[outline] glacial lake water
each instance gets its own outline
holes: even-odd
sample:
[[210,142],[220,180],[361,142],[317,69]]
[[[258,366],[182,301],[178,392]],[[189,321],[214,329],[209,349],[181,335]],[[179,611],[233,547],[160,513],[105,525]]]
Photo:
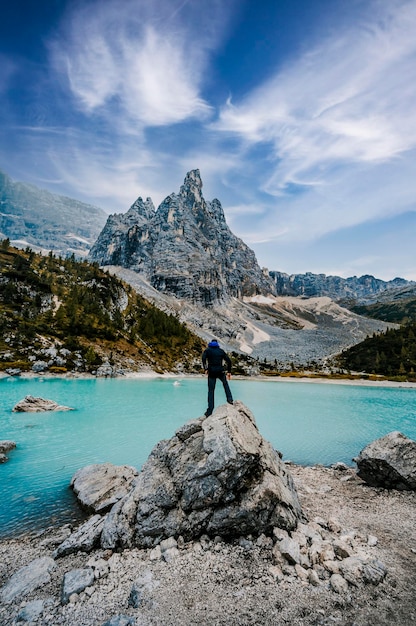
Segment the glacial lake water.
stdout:
[[[77,380],[36,378],[30,379],[0,379],[0,440],[14,440],[18,447],[9,453],[9,461],[0,465],[0,538],[62,522],[78,520],[82,517],[69,486],[70,478],[79,468],[92,463],[110,462],[141,467],[155,444],[161,439],[171,437],[177,428],[188,420],[202,415],[206,407],[207,381],[202,378],[176,379],[93,379]],[[368,442],[397,429],[416,440],[416,389],[276,381],[231,380],[231,387],[235,398],[244,402],[253,412],[261,432],[284,457],[302,465],[322,464],[329,465],[339,460],[353,466],[352,459]],[[28,394],[51,399],[63,405],[74,407],[75,411],[39,413],[13,413],[11,408]],[[216,389],[216,406],[226,401],[221,384]]]

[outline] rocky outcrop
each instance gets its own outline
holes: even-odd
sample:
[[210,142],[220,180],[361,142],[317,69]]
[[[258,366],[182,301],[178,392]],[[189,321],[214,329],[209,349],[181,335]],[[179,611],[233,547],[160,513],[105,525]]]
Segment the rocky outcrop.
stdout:
[[86,509],[95,513],[102,513],[108,510],[117,502],[127,495],[132,487],[132,483],[139,473],[135,468],[128,466],[116,466],[109,463],[98,464],[90,465],[78,470],[71,480],[71,485],[81,505]]
[[[241,403],[237,401],[234,406],[228,405],[219,406],[210,417],[202,417],[187,423],[169,440],[159,442],[154,448],[128,494],[114,505],[104,518],[103,524],[97,519],[97,528],[101,531],[99,542],[103,548],[151,547],[168,538],[181,536],[186,540],[198,537],[205,533],[227,537],[271,532],[273,528],[294,529],[303,515],[291,476],[279,455],[258,431],[253,414]],[[84,533],[92,533],[88,523],[79,529],[76,543],[69,538],[57,551],[58,556],[71,545],[70,551],[75,551],[85,544]]]
[[357,464],[358,470],[357,475],[372,486],[403,490],[416,490],[416,442],[396,431],[374,441],[364,448],[354,460]]
[[347,278],[322,274],[316,274],[308,272],[304,274],[289,274],[271,270],[270,275],[275,285],[277,295],[288,296],[318,297],[326,296],[335,301],[365,303],[373,302],[381,294],[397,291],[414,283],[401,278],[385,281],[378,279],[371,275],[355,276]]
[[65,406],[57,404],[55,401],[39,397],[35,397],[28,395],[22,400],[17,403],[13,409],[14,412],[35,412],[58,411],[64,411],[73,410],[72,408]]
[[221,203],[216,199],[207,203],[202,194],[202,183],[198,169],[187,174],[179,193],[168,196],[155,211],[151,200],[139,198],[125,215],[110,215],[104,228],[90,252],[89,258],[103,265],[113,265],[128,268],[140,273],[159,291],[206,305],[226,299],[230,296],[240,297],[273,292],[275,287],[267,274],[260,269],[253,251],[240,239],[233,234],[226,223]]
[[5,454],[16,447],[16,443],[12,441],[8,440],[3,440],[5,441],[0,441],[0,463],[5,463],[8,459],[7,454]]

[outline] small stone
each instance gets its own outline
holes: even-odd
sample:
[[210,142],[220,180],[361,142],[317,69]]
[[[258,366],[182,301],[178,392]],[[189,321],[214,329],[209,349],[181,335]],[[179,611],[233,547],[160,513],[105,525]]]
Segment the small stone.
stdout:
[[357,557],[352,556],[347,558],[340,562],[340,570],[344,578],[350,583],[355,586],[358,586],[362,579],[363,575],[363,568],[364,564],[362,560]]
[[175,538],[173,537],[169,537],[169,538],[160,542],[160,548],[162,552],[162,553],[169,549],[173,548],[177,548],[177,542]]
[[158,545],[152,549],[149,554],[149,560],[154,561],[160,560],[162,557],[162,552],[160,546],[161,545]]
[[172,561],[178,557],[180,553],[178,549],[176,547],[172,547],[162,552],[162,558],[168,563]]
[[348,584],[346,580],[339,574],[333,574],[330,579],[330,583],[331,587],[336,593],[340,594],[347,593],[348,591]]
[[382,581],[386,575],[387,569],[381,561],[375,559],[363,565],[363,578],[366,583],[370,583],[374,585],[378,585]]
[[319,586],[321,583],[318,575],[316,571],[312,569],[308,571],[308,578],[311,585],[315,586]]
[[332,532],[337,534],[341,532],[342,528],[342,527],[338,519],[333,517],[330,517],[328,521],[328,529]]
[[297,564],[295,566],[295,570],[298,577],[300,579],[304,581],[306,581],[309,579],[309,575],[307,570],[302,567],[301,565]]
[[94,571],[92,567],[81,569],[75,569],[65,574],[62,585],[61,600],[61,604],[64,605],[71,601],[71,597],[80,593],[93,584],[94,580]]
[[300,563],[300,548],[298,543],[292,539],[288,538],[281,541],[279,545],[279,549],[281,553],[290,564]]
[[245,550],[251,550],[253,547],[253,542],[243,537],[240,537],[238,541],[239,546],[243,548]]
[[369,535],[367,539],[367,545],[370,547],[375,547],[378,543],[378,539],[376,536],[370,535]]
[[45,600],[34,600],[24,604],[17,616],[16,621],[33,622],[37,621],[41,615],[44,609]]
[[275,565],[271,565],[268,569],[269,572],[275,581],[280,582],[284,579],[284,575],[281,568],[280,567]]
[[351,556],[352,552],[350,547],[347,543],[340,540],[335,540],[333,544],[335,555],[341,559],[347,558],[347,557]]
[[272,549],[273,547],[273,541],[269,536],[268,538],[265,534],[261,534],[257,539],[256,542],[256,546],[266,549]]
[[285,529],[281,529],[281,528],[276,527],[274,528],[273,529],[273,534],[276,539],[276,540],[281,541],[284,539],[289,539],[289,535],[287,531]]
[[341,462],[337,462],[333,464],[332,463],[331,468],[337,471],[347,471],[349,468],[345,463]]
[[333,546],[330,544],[323,544],[323,545],[320,552],[319,553],[319,560],[322,564],[326,561],[331,561],[335,560],[335,554]]
[[328,571],[332,574],[339,574],[340,572],[339,566],[339,562],[335,561],[324,561],[322,565]]

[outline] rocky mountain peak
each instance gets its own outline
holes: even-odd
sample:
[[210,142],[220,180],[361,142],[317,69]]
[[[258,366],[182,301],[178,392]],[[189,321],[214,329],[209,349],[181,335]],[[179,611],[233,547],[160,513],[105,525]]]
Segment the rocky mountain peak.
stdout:
[[159,291],[171,293],[178,297],[205,304],[212,304],[220,300],[225,300],[231,296],[237,297],[274,292],[274,284],[260,269],[253,251],[229,230],[220,201],[216,199],[211,202],[205,200],[202,193],[202,182],[199,169],[188,172],[178,194],[173,193],[166,198],[155,212],[151,200],[147,199],[145,204],[140,196],[126,214],[111,216],[90,253],[90,259],[104,265],[117,265],[139,272]]
[[128,218],[133,221],[137,217],[147,220],[153,216],[155,212],[155,208],[151,198],[147,197],[146,201],[143,201],[142,197],[138,197],[138,198],[131,206],[129,210],[125,215],[130,217]]
[[199,169],[195,169],[187,173],[185,177],[184,182],[180,190],[180,194],[191,192],[195,194],[196,193],[201,194],[203,185]]

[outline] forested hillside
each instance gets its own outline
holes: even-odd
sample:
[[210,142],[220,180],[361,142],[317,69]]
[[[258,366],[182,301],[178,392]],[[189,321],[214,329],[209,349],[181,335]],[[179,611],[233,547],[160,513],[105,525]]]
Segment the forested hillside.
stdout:
[[403,379],[416,380],[416,299],[414,295],[414,288],[403,289],[403,293],[398,292],[397,296],[391,301],[386,300],[369,305],[355,306],[352,310],[358,314],[401,325],[400,329],[391,329],[382,334],[369,337],[362,342],[343,352],[339,360],[341,366],[351,370],[383,375],[388,377],[397,376]]
[[397,329],[389,329],[384,333],[367,338],[362,342],[343,352],[339,359],[340,365],[344,368],[354,371],[372,373],[392,377],[396,376],[404,379],[416,381],[416,323],[412,322]]
[[404,324],[411,322],[416,322],[416,297],[411,297],[395,301],[389,302],[379,302],[369,305],[356,306],[351,309],[358,314],[389,322]]
[[11,247],[7,239],[0,242],[0,369],[31,370],[37,364],[38,371],[64,372],[68,370],[93,371],[104,362],[135,370],[146,365],[158,371],[180,368],[190,371],[199,367],[202,342],[172,315],[167,315],[149,303],[119,279],[103,271],[95,264],[77,260],[73,257],[64,259],[53,255],[41,256],[28,249],[24,251]]

